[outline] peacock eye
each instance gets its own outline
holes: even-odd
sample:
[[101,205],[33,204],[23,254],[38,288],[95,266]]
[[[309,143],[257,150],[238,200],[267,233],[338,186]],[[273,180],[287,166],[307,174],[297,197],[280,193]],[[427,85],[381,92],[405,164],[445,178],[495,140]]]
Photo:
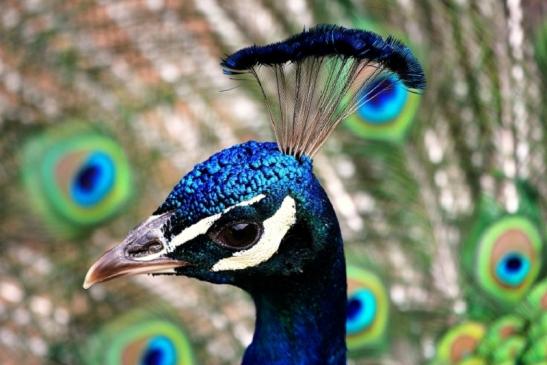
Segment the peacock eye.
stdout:
[[88,231],[121,211],[131,195],[133,179],[128,159],[122,147],[113,139],[87,125],[70,122],[62,123],[30,137],[24,144],[22,154],[22,177],[28,193],[28,199],[44,223],[55,234],[72,237]]
[[232,223],[225,226],[212,238],[219,244],[233,248],[240,249],[249,247],[255,244],[261,237],[263,230],[262,225],[256,222],[240,222],[236,223]]

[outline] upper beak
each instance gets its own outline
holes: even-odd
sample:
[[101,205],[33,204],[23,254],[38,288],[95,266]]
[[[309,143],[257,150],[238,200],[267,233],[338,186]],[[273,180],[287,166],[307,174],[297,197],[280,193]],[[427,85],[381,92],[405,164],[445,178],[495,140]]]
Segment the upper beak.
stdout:
[[166,249],[165,248],[163,235],[160,228],[170,217],[171,213],[166,213],[158,216],[153,216],[133,230],[122,243],[107,251],[91,266],[86,275],[83,287],[86,289],[97,283],[104,282],[119,277],[138,274],[163,272],[167,270],[187,265],[187,262],[169,258],[165,256]]

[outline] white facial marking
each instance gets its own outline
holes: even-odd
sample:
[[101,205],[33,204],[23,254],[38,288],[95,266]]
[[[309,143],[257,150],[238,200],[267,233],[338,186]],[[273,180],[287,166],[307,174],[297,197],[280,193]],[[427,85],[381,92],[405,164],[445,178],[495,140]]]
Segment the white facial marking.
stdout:
[[255,245],[248,249],[243,251],[238,251],[231,256],[220,260],[212,267],[211,271],[239,270],[255,266],[269,259],[278,251],[281,241],[290,228],[296,221],[296,207],[294,198],[287,196],[275,214],[263,222],[263,226],[264,230],[261,239]]
[[[178,247],[202,234],[205,234],[214,223],[224,214],[237,207],[246,206],[256,203],[265,198],[265,194],[259,194],[251,199],[234,205],[227,208],[222,212],[205,218],[188,227],[181,232],[168,242],[161,240],[164,248],[160,251],[151,255],[137,258],[133,260],[142,261],[148,261],[156,259],[161,256],[174,251]],[[157,237],[163,237],[160,233]]]
[[212,216],[207,217],[188,227],[181,232],[170,241],[167,245],[167,252],[171,252],[175,250],[175,248],[189,241],[202,234],[206,233],[211,226],[221,217],[222,213],[219,213]]

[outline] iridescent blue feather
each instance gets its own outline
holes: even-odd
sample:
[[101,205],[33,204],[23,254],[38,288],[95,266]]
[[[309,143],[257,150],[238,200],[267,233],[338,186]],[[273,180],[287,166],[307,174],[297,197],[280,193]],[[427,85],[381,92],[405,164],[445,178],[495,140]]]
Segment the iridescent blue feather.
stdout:
[[407,88],[421,90],[425,88],[426,82],[422,67],[409,48],[393,37],[389,36],[384,40],[380,35],[365,30],[349,29],[335,25],[319,25],[293,36],[284,41],[262,46],[254,45],[240,50],[225,58],[221,64],[227,74],[235,74],[246,71],[258,65],[273,65],[291,62],[298,62],[309,57],[316,57],[337,56],[372,61],[381,64],[397,74]]

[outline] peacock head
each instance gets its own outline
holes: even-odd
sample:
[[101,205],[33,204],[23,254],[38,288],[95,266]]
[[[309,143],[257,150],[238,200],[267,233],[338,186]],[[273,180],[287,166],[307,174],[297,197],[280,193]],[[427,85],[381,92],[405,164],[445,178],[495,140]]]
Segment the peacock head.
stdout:
[[277,143],[249,142],[223,150],[197,166],[181,180],[154,214],[130,233],[123,243],[109,251],[89,270],[84,286],[124,275],[139,273],[177,273],[217,283],[231,283],[244,287],[257,282],[260,276],[289,276],[304,272],[308,264],[320,265],[327,249],[340,244],[338,222],[328,199],[312,171],[312,158],[340,122],[363,105],[371,101],[389,85],[379,80],[396,78],[410,90],[419,91],[426,85],[423,70],[409,49],[391,37],[385,39],[371,32],[324,25],[305,31],[279,43],[245,48],[229,56],[221,62],[225,72],[233,77],[253,77],[260,88],[270,117]]
[[222,150],[196,166],[175,186],[164,202],[148,219],[134,229],[120,245],[107,252],[89,271],[85,286],[117,277],[137,273],[169,273],[189,276],[217,283],[228,283],[245,286],[252,277],[280,275],[287,276],[304,271],[306,264],[313,261],[327,244],[323,238],[332,227],[328,200],[312,171],[312,160],[306,156],[296,157],[281,152],[275,143],[251,141]]

